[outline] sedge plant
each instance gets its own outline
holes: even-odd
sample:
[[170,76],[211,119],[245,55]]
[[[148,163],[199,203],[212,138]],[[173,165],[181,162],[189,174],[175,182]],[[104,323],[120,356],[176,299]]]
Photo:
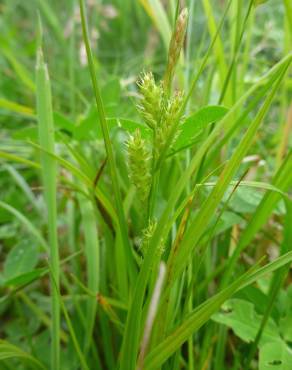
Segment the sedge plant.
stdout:
[[[261,369],[290,369],[292,364],[290,322],[292,304],[289,269],[292,261],[291,240],[291,204],[292,166],[289,136],[291,128],[291,21],[289,1],[280,0],[284,27],[275,21],[275,38],[284,33],[283,52],[273,55],[273,47],[265,51],[265,45],[273,42],[257,24],[277,11],[269,1],[169,1],[114,1],[97,5],[93,2],[71,0],[67,3],[37,1],[44,28],[52,32],[38,32],[35,83],[28,63],[21,64],[21,55],[12,48],[18,40],[3,45],[4,82],[9,91],[0,97],[0,108],[7,112],[15,130],[5,126],[0,152],[2,164],[0,184],[3,197],[0,201],[1,277],[0,315],[3,320],[0,345],[0,369],[117,369],[121,370],[186,369],[190,370]],[[9,26],[11,13],[19,21],[21,17],[13,12],[12,2],[5,1],[3,22]],[[18,87],[8,83],[10,74],[17,77]],[[23,11],[31,12],[32,4],[23,4]],[[142,44],[146,52],[141,56],[137,51]],[[20,124],[32,124],[26,129],[20,128]],[[20,90],[24,100],[17,101]]]

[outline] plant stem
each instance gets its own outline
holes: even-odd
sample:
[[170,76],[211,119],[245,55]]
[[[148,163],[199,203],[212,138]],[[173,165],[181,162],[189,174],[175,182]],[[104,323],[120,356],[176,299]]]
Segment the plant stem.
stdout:
[[79,0],[81,17],[83,34],[91,77],[100,123],[102,130],[105,147],[107,153],[109,166],[116,206],[118,217],[118,225],[123,245],[124,251],[128,261],[128,269],[130,277],[133,279],[135,275],[134,262],[128,237],[127,225],[123,209],[122,200],[118,180],[116,164],[112,144],[110,138],[108,126],[104,107],[95,71],[94,61],[90,45],[88,29],[85,6],[84,0]]
[[[51,363],[51,369],[56,370],[60,369],[60,307],[58,291],[59,291],[59,255],[57,233],[57,215],[56,192],[56,172],[57,172],[55,159],[42,150],[41,155],[42,174],[47,211],[48,232],[50,251],[51,277],[51,309],[52,319],[51,338],[52,342]],[[50,153],[54,153],[54,128],[52,110],[50,82],[47,67],[44,62],[41,47],[39,47],[37,58],[36,72],[37,96],[37,111],[39,135],[39,141],[41,148]]]

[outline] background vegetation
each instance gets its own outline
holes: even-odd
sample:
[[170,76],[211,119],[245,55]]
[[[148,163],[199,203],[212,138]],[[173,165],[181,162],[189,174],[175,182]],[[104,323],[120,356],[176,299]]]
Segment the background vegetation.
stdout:
[[289,197],[292,181],[291,131],[292,121],[291,90],[292,3],[288,0],[184,0],[92,0],[88,1],[2,0],[0,4],[0,164],[0,316],[0,369],[162,369],[217,370],[231,369],[292,370],[292,295],[290,266],[292,259],[292,205]]

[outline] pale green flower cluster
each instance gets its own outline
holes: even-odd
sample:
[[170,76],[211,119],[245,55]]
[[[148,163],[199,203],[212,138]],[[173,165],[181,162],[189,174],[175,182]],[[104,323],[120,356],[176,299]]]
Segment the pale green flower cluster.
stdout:
[[168,59],[168,63],[163,81],[156,83],[152,72],[145,73],[138,84],[140,95],[140,100],[137,107],[145,123],[151,130],[153,135],[151,142],[142,138],[141,133],[139,129],[130,137],[127,144],[128,150],[129,174],[130,179],[136,188],[138,197],[143,203],[144,208],[148,206],[149,195],[153,195],[152,187],[154,182],[153,178],[164,159],[168,149],[173,145],[178,135],[181,118],[181,113],[183,105],[183,92],[176,92],[171,96],[171,85],[176,64],[177,64],[184,40],[187,23],[188,13],[185,8],[179,16],[170,43]]
[[127,143],[128,155],[129,175],[131,182],[135,185],[137,192],[138,197],[142,203],[147,204],[148,199],[151,185],[151,155],[144,140],[142,139],[140,130],[137,129],[133,135],[131,135]]
[[184,95],[180,92],[176,92],[173,96],[169,97],[164,90],[164,87],[162,83],[156,84],[152,73],[145,73],[138,85],[140,89],[141,97],[141,101],[138,107],[146,124],[153,130],[153,146],[156,160],[158,159],[161,152],[166,146],[170,147],[173,143],[176,137],[177,129],[179,125],[180,112]]
[[135,185],[139,199],[146,205],[150,194],[152,174],[159,160],[161,153],[166,151],[174,143],[179,128],[181,108],[183,97],[182,92],[177,92],[172,96],[168,97],[164,90],[163,83],[156,84],[152,72],[145,73],[138,85],[141,93],[141,97],[138,108],[147,126],[152,130],[153,136],[151,142],[142,138],[139,128],[130,137],[127,143],[128,151],[129,173],[131,182]]
[[[149,220],[149,222],[146,228],[143,230],[142,235],[140,242],[140,250],[143,256],[147,251],[147,249],[149,245],[150,241],[153,236],[157,226],[157,222],[154,220]],[[157,249],[157,252],[160,256],[164,251],[164,243],[165,242],[161,241]]]
[[151,73],[145,73],[141,80],[138,84],[140,91],[141,95],[141,99],[140,103],[137,107],[141,114],[145,122],[151,129],[155,129],[160,121],[161,117],[161,113],[163,105],[163,95],[164,95],[162,83],[156,85],[153,74]]

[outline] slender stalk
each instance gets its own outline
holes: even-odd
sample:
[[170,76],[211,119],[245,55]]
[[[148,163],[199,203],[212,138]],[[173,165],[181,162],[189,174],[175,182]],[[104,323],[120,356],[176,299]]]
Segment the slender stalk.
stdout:
[[[186,40],[186,53],[185,51],[186,58],[185,81],[185,91],[189,91],[191,64],[191,42],[193,35],[193,17],[195,5],[195,0],[190,0],[189,7],[189,17],[187,33]],[[192,335],[188,340],[187,344],[188,348],[188,370],[194,370],[193,337]],[[190,259],[187,270],[187,282],[189,285],[192,279],[193,269],[192,257]],[[186,305],[187,308],[187,312],[191,312],[193,308],[193,297],[192,292]],[[185,163],[187,168],[189,166],[191,157],[191,148],[186,151]],[[186,185],[186,192],[189,194],[191,190],[191,181],[188,181]],[[190,107],[189,100],[187,105],[186,103],[186,114],[189,114]]]
[[75,0],[71,0],[71,8],[72,28],[70,36],[69,44],[68,59],[69,70],[70,92],[70,112],[73,119],[75,118],[76,107],[76,103],[75,80],[76,79],[75,72],[75,53],[76,47],[75,26],[75,17],[74,19],[75,13]]
[[94,65],[94,61],[90,45],[88,28],[86,14],[85,4],[84,0],[79,0],[81,17],[83,34],[91,77],[94,94],[104,141],[105,147],[107,153],[109,166],[115,201],[116,208],[118,216],[119,232],[121,233],[121,237],[125,254],[127,258],[129,275],[133,279],[135,274],[134,265],[134,261],[131,253],[131,249],[128,237],[127,225],[124,213],[120,189],[118,179],[116,164],[112,144],[110,139],[109,130],[102,98],[97,79]]
[[[87,265],[87,286],[91,291],[98,292],[99,288],[100,273],[99,268],[99,243],[96,224],[96,215],[91,200],[88,199],[80,195],[79,202],[82,218],[82,222],[84,230],[86,263]],[[87,353],[90,347],[92,338],[97,308],[97,302],[96,298],[89,297],[87,301],[86,314],[86,331],[84,337],[84,352]]]
[[41,152],[41,165],[45,199],[46,200],[47,216],[48,233],[50,252],[51,276],[51,313],[52,317],[51,338],[52,342],[51,351],[51,369],[56,370],[60,369],[60,305],[58,293],[59,289],[59,255],[57,231],[57,214],[56,191],[56,179],[57,173],[56,162],[54,158],[44,151],[54,153],[54,125],[53,121],[50,82],[47,67],[44,62],[41,45],[38,50],[36,70],[36,84],[37,112],[40,147],[46,150]]

